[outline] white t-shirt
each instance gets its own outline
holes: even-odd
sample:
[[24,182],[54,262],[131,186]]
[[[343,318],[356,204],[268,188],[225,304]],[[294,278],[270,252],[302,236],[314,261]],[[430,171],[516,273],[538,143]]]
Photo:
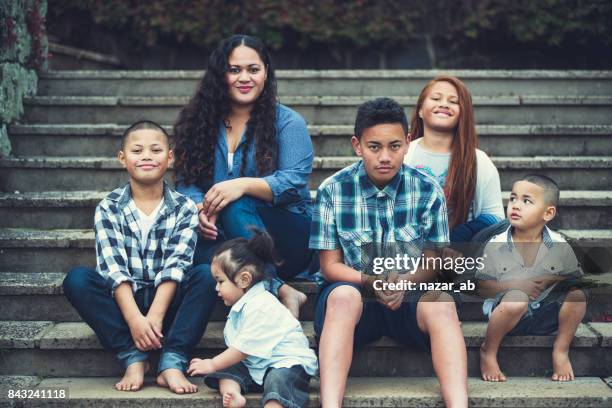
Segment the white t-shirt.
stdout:
[[[481,149],[476,149],[477,171],[477,178],[474,198],[469,212],[467,222],[483,214],[495,215],[499,220],[505,219],[505,214],[502,201],[500,180],[498,171],[490,158]],[[421,146],[422,138],[411,142],[403,162],[436,179],[443,189],[448,170],[448,166],[450,162],[451,153],[436,153],[428,151]]]
[[233,165],[233,163],[234,153],[232,153],[228,152],[228,172],[231,172]]
[[142,242],[146,242],[149,233],[156,220],[158,214],[164,202],[163,197],[162,199],[156,208],[152,211],[150,215],[147,215],[137,207],[138,213],[138,218],[137,222],[141,233],[141,238]]

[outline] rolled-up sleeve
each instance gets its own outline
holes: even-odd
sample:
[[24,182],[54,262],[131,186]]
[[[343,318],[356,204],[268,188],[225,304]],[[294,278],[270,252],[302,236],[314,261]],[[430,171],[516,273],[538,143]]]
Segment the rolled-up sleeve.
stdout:
[[321,186],[318,191],[313,212],[310,237],[309,242],[309,248],[317,250],[331,250],[338,249],[340,245],[336,226],[334,209],[330,194],[327,188]]
[[130,282],[134,288],[135,282],[128,270],[128,257],[125,247],[124,237],[116,216],[106,203],[102,202],[96,207],[94,223],[96,246],[97,270],[105,280],[106,285],[113,295],[116,288],[123,282]]
[[194,203],[188,201],[182,205],[177,218],[175,229],[164,250],[162,269],[155,277],[155,287],[166,281],[174,281],[178,283],[182,281],[185,272],[191,267],[195,248],[197,240],[197,235],[196,230],[198,223],[197,209]]
[[272,191],[274,205],[284,205],[301,200],[302,198],[299,192],[308,187],[308,180],[312,171],[313,157],[313,148],[311,139],[307,129],[306,123],[303,118],[296,113],[278,130],[278,169],[273,173],[262,178],[269,184]]

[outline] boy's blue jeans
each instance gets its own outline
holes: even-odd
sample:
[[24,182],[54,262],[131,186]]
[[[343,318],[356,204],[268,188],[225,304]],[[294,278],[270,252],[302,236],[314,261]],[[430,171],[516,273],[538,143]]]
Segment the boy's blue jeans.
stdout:
[[[165,315],[162,332],[164,336],[159,364],[158,373],[166,369],[174,368],[185,372],[193,350],[203,335],[217,299],[215,288],[216,283],[213,279],[208,265],[197,265],[186,273]],[[85,322],[94,330],[104,348],[114,352],[124,368],[136,362],[148,360],[148,353],[138,350],[133,341],[130,330],[116,302],[106,286],[103,277],[92,268],[78,267],[71,270],[65,278],[63,285],[65,295]],[[156,289],[152,286],[138,290],[133,296],[141,312],[145,316],[153,301]]]
[[280,207],[271,206],[261,200],[245,196],[229,204],[220,213],[216,223],[220,228],[220,233],[216,241],[206,240],[199,237],[194,256],[194,264],[210,264],[216,249],[223,241],[241,237],[250,238],[253,234],[249,228],[254,227],[268,232],[274,240],[275,248],[284,263],[275,270],[271,272],[272,281],[265,287],[276,296],[279,287],[284,283],[278,278],[288,280],[309,268],[313,255],[312,251],[308,247],[311,217],[307,215],[294,213]]

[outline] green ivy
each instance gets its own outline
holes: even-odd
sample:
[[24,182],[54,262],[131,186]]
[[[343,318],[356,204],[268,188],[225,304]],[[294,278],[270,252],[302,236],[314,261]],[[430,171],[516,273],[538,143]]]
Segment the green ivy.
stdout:
[[105,28],[122,31],[141,46],[150,46],[158,42],[161,37],[192,43],[206,48],[213,46],[221,39],[233,33],[246,33],[260,36],[271,47],[277,49],[294,46],[304,49],[313,44],[325,44],[330,46],[373,47],[388,49],[405,43],[419,34],[427,34],[438,40],[449,41],[456,47],[477,41],[494,42],[512,41],[518,44],[560,46],[566,44],[581,44],[592,43],[612,45],[612,1],[604,0],[364,0],[347,1],[327,0],[201,0],[197,1],[169,0],[49,0],[49,20],[65,16],[75,11],[84,12],[97,24]]

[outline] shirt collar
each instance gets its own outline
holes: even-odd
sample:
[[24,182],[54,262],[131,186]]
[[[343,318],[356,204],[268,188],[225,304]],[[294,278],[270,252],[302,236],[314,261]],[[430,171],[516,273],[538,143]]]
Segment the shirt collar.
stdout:
[[230,312],[239,313],[247,302],[254,298],[260,294],[266,291],[263,280],[254,285],[231,307]]
[[[549,228],[545,225],[542,231],[542,241],[548,250],[553,246],[553,241],[550,232]],[[507,246],[510,251],[513,251],[514,247],[512,236],[513,227],[509,226],[507,230]]]
[[365,170],[363,159],[359,163],[358,175],[364,198],[369,198],[376,195],[381,191],[394,201],[398,188],[404,172],[404,165],[402,164],[401,168],[385,187],[381,190],[372,183]]
[[[160,210],[165,213],[170,212],[174,210],[178,204],[176,200],[173,195],[171,190],[167,183],[164,180],[163,185],[163,198],[165,207]],[[129,181],[118,196],[111,199],[117,202],[117,205],[121,208],[128,206],[132,198],[131,190],[131,186]]]

